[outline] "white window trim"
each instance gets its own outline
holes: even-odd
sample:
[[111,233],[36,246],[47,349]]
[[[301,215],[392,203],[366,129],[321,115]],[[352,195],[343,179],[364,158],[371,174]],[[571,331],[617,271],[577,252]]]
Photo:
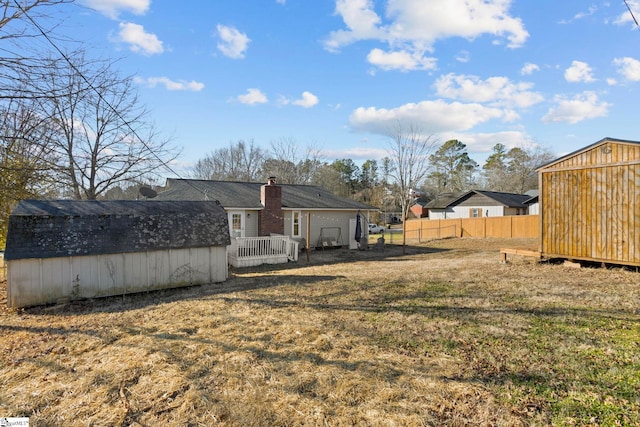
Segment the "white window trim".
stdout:
[[[297,210],[299,211],[292,211],[291,232],[291,236],[294,237],[301,237],[302,227],[302,216],[301,211]],[[295,229],[296,223],[295,221],[296,215],[297,213],[297,219],[298,219],[297,223],[298,227],[298,234],[295,233]]]
[[[245,237],[245,213],[242,211],[230,211],[228,214],[229,229],[231,237]],[[239,235],[235,232],[234,228],[233,219],[235,215],[238,215],[240,219],[240,224]]]

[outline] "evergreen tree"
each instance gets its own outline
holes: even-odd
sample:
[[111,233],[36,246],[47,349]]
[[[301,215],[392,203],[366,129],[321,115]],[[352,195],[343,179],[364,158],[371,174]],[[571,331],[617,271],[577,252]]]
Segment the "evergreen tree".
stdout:
[[473,185],[473,176],[478,167],[477,163],[469,157],[465,144],[456,139],[446,141],[429,159],[434,170],[429,176],[429,178],[434,186],[437,194],[448,192],[459,192],[469,190]]

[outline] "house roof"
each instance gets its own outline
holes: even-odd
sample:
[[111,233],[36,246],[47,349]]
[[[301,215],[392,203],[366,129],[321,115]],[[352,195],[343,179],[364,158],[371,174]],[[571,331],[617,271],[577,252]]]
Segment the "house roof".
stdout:
[[530,204],[537,203],[539,200],[539,190],[535,189],[531,189],[533,190],[528,190],[525,194],[530,197],[523,202],[528,205]]
[[50,258],[66,256],[79,256],[195,247],[226,246],[230,244],[227,215],[222,207],[216,202],[138,201],[52,200],[22,200],[10,215],[6,244],[5,260],[32,258]]
[[579,154],[592,149],[600,145],[613,142],[614,143],[640,145],[640,141],[626,140],[606,137],[594,143],[575,151],[555,159],[547,163],[542,165],[535,170],[539,171],[571,157],[575,156]]
[[[169,178],[166,183],[167,190],[159,193],[155,200],[217,200],[226,209],[249,209],[258,210],[264,208],[260,200],[262,183],[184,179],[173,179]],[[345,198],[339,197],[334,195],[323,187],[310,185],[277,184],[282,190],[282,209],[328,210],[379,210],[376,207]]]
[[461,194],[459,193],[442,193],[436,197],[436,198],[425,205],[425,209],[444,209],[450,205],[451,203],[459,198]]
[[426,206],[429,209],[445,209],[451,206],[456,206],[461,202],[475,195],[479,195],[487,197],[495,201],[504,206],[511,207],[526,207],[525,202],[532,197],[531,196],[524,194],[505,193],[480,190],[472,190],[460,195],[449,193],[436,199]]

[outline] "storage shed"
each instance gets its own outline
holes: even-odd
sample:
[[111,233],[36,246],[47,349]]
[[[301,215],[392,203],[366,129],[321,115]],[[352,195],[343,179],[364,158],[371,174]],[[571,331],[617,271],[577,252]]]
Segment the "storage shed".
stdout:
[[582,149],[559,158],[539,168],[539,185],[541,256],[549,258],[560,258],[636,266],[640,265],[640,142],[606,138]]
[[10,214],[5,256],[7,268],[8,306],[19,307],[45,304],[65,300],[98,297],[224,281],[229,276],[225,249],[230,243],[227,215],[219,203],[212,201],[126,201],[24,200]]

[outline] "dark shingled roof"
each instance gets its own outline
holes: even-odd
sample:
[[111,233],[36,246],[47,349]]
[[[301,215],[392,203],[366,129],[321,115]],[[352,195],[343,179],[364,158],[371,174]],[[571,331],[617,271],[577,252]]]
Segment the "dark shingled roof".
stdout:
[[434,200],[427,204],[426,208],[431,209],[445,209],[450,206],[454,206],[474,195],[481,195],[490,198],[503,205],[509,207],[517,207],[521,208],[526,207],[525,203],[531,196],[524,194],[505,193],[480,190],[472,190],[463,194],[457,194],[449,193],[439,196]]
[[525,201],[531,197],[525,194],[519,194],[498,192],[479,190],[472,190],[469,194],[469,196],[473,195],[472,193],[480,194],[492,199],[505,206],[510,207],[515,207],[522,208],[526,207]]
[[[260,198],[262,183],[184,179],[167,179],[166,191],[160,192],[155,200],[217,200],[225,209],[263,209]],[[327,190],[319,186],[307,185],[278,184],[282,189],[282,208],[290,209],[320,210],[324,209],[353,210],[378,210],[378,208],[352,200],[336,196]]]
[[186,202],[156,201],[98,201],[76,200],[22,200],[10,215],[5,254],[5,260],[75,256],[213,246],[226,246],[230,244],[227,215],[219,203],[198,201]]
[[444,193],[437,196],[436,198],[425,205],[425,209],[444,209],[449,206],[452,202],[456,200],[460,197],[460,193]]

